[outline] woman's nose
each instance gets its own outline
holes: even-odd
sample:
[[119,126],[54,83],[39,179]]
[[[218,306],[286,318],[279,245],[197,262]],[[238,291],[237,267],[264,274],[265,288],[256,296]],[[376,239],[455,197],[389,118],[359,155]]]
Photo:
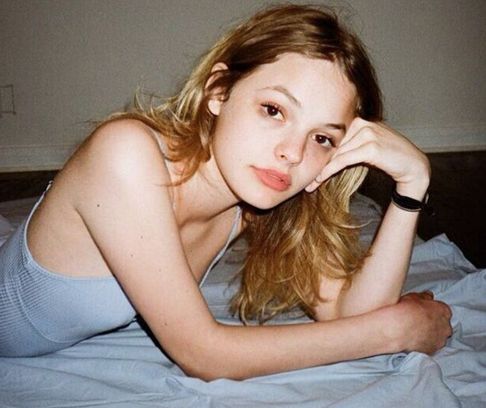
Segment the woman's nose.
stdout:
[[278,159],[286,161],[291,164],[296,164],[300,163],[303,159],[305,146],[305,140],[294,136],[295,137],[288,137],[280,141],[275,148],[275,153]]

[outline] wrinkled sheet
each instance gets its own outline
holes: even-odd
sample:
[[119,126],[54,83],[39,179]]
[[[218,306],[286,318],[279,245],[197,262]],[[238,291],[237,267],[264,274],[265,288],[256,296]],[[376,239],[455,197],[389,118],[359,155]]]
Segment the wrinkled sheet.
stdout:
[[[125,328],[88,339],[66,350],[35,358],[0,358],[0,407],[195,407],[199,408],[222,407],[360,407],[486,407],[486,270],[477,270],[464,257],[460,251],[444,234],[428,241],[416,244],[405,290],[432,290],[437,298],[446,301],[452,308],[454,333],[446,346],[432,357],[419,353],[385,355],[238,381],[224,379],[208,382],[185,376],[183,372],[164,355],[144,329],[143,322],[135,321]],[[244,253],[244,246],[237,242],[210,274],[202,289],[214,315],[222,322],[238,324],[237,320],[230,316],[227,310],[228,301],[235,289],[235,281],[230,281]],[[289,314],[280,318],[276,323],[302,322],[305,318]],[[372,227],[365,232],[365,240],[369,239],[374,231]]]

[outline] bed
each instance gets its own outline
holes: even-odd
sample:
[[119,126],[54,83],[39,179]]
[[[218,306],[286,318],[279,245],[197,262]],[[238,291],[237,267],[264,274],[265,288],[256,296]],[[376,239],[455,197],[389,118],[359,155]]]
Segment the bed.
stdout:
[[[88,339],[66,350],[35,358],[0,358],[0,407],[52,407],[253,407],[442,407],[486,407],[486,270],[478,270],[464,257],[459,248],[443,234],[425,242],[417,237],[405,291],[432,290],[437,298],[452,306],[454,333],[446,346],[432,357],[419,353],[385,355],[238,381],[224,379],[208,382],[189,377],[160,350],[142,321],[135,320],[126,327]],[[228,313],[227,306],[237,284],[234,276],[245,253],[244,241],[237,241],[210,273],[202,289],[213,313],[218,320],[231,324],[240,324]],[[36,199],[28,199],[0,203],[0,246],[27,213]],[[352,204],[352,212],[366,224],[360,238],[365,245],[370,242],[380,219],[381,209],[375,202],[358,194]],[[293,312],[278,318],[278,323],[290,324],[307,320]]]

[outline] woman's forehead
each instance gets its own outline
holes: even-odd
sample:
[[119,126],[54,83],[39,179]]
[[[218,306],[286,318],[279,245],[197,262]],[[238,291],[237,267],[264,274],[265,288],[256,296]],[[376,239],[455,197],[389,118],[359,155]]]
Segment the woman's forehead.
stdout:
[[307,57],[300,54],[283,54],[274,62],[261,65],[249,75],[237,83],[235,87],[242,87],[244,93],[266,93],[271,92],[282,95],[298,108],[308,108],[308,105],[319,105],[332,103],[338,111],[346,110],[350,104],[354,107],[356,102],[356,90],[354,85],[348,80],[339,63],[327,60]]

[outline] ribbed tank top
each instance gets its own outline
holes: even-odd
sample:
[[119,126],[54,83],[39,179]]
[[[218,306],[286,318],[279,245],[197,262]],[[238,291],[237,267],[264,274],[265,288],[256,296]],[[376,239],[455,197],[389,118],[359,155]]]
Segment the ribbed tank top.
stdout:
[[[67,276],[54,273],[44,268],[35,261],[27,245],[27,229],[32,216],[47,191],[49,186],[35,205],[27,218],[0,248],[0,356],[32,356],[53,352],[70,346],[86,338],[127,325],[134,319],[136,312],[120,286],[114,277],[84,278]],[[202,285],[212,267],[216,264],[236,234],[242,210],[238,208],[231,232],[224,247],[212,262],[200,283]]]

